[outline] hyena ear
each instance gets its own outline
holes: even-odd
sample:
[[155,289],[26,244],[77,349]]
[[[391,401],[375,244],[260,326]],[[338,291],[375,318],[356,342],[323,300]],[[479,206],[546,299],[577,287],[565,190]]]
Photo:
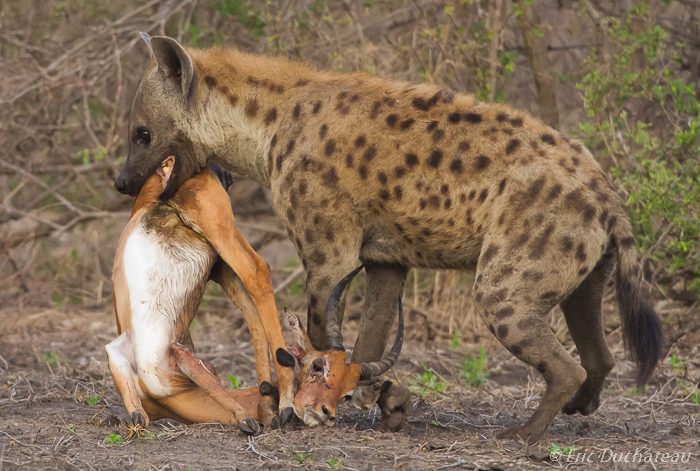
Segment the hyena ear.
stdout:
[[194,79],[194,72],[192,60],[188,54],[176,40],[166,37],[154,37],[150,39],[150,45],[159,69],[168,80],[172,80],[181,87],[183,95],[188,96]]

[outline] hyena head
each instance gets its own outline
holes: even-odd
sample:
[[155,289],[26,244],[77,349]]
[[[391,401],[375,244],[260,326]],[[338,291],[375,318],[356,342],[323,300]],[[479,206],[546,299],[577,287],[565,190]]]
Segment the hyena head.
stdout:
[[206,158],[198,157],[191,141],[181,127],[194,106],[196,91],[196,80],[192,60],[184,49],[174,39],[163,37],[150,38],[142,32],[142,36],[148,44],[151,52],[152,63],[139,85],[133,100],[128,128],[129,153],[125,164],[115,182],[115,187],[119,192],[136,197],[145,182],[160,166],[173,166],[167,169],[171,174],[162,198],[167,199],[187,180],[200,170],[206,163]]
[[282,349],[277,349],[276,356],[281,366],[294,367],[297,362],[300,369],[296,376],[299,382],[299,387],[294,400],[295,414],[302,419],[306,425],[312,426],[324,424],[331,426],[336,424],[335,413],[337,407],[355,387],[364,384],[369,384],[376,393],[362,398],[352,396],[353,404],[362,409],[370,409],[375,402],[383,385],[391,382],[382,382],[377,379],[392,367],[399,355],[403,343],[404,321],[400,298],[399,301],[399,319],[396,339],[391,349],[381,361],[368,363],[348,363],[337,318],[341,295],[344,289],[362,268],[362,265],[344,278],[334,289],[329,299],[327,311],[327,329],[329,350],[319,351],[314,349],[298,317],[286,308],[283,324],[285,332],[292,334],[287,339],[287,347],[294,355]]

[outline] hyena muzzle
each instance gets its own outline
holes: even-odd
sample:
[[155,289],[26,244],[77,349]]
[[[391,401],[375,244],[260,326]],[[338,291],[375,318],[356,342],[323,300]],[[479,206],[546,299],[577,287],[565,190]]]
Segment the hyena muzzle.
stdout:
[[[307,273],[308,333],[315,349],[326,347],[325,307],[333,286],[362,261],[367,269],[367,292],[353,361],[372,361],[381,358],[409,268],[475,270],[474,306],[490,330],[510,352],[542,373],[547,385],[541,403],[527,423],[500,434],[536,442],[558,412],[589,414],[596,410],[605,377],[614,365],[604,338],[600,304],[608,278],[615,272],[625,342],[638,366],[638,383],[650,378],[661,352],[661,331],[657,315],[641,297],[634,240],[627,215],[607,177],[586,148],[526,114],[503,105],[478,102],[473,96],[457,95],[433,86],[384,80],[367,75],[321,72],[286,60],[249,55],[230,49],[185,50],[171,38],[153,38],[150,43],[153,59],[134,97],[130,120],[130,154],[115,184],[119,190],[133,195],[162,160],[174,154],[176,162],[166,195],[211,159],[230,171],[248,176],[270,189],[274,206],[297,249]],[[582,360],[579,366],[558,342],[542,317],[559,303]],[[399,417],[405,401],[394,410]]]

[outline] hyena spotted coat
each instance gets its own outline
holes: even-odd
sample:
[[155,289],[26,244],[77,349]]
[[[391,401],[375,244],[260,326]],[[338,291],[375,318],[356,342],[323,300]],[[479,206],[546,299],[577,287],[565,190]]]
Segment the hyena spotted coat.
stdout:
[[[325,306],[333,286],[362,260],[368,271],[366,304],[353,357],[355,361],[377,360],[382,353],[409,267],[475,270],[474,305],[489,329],[510,352],[539,371],[548,384],[539,407],[525,425],[508,430],[501,436],[537,441],[558,412],[590,414],[597,409],[603,382],[614,362],[606,346],[601,318],[601,301],[605,284],[617,265],[617,290],[626,343],[639,367],[639,383],[647,381],[657,362],[662,337],[655,312],[640,297],[635,246],[627,215],[606,175],[586,148],[526,114],[503,105],[479,102],[472,96],[455,94],[433,85],[418,85],[375,78],[363,73],[344,74],[316,71],[306,65],[219,48],[186,51],[171,38],[152,38],[153,61],[135,95],[130,122],[130,155],[115,184],[120,191],[135,194],[156,166],[169,155],[177,156],[170,192],[210,159],[271,189],[274,208],[297,249],[307,273],[309,338],[317,349],[325,347]],[[559,303],[581,357],[581,366],[558,343],[542,316]]]

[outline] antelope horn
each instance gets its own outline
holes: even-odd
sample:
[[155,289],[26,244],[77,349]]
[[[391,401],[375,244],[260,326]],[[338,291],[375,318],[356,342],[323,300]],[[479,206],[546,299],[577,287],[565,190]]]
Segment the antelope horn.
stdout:
[[344,350],[343,344],[343,340],[340,326],[338,322],[338,309],[342,294],[346,287],[357,274],[363,269],[363,265],[361,265],[343,278],[336,286],[331,293],[327,306],[327,323],[326,327],[328,348],[334,350]]
[[404,335],[404,318],[402,306],[401,294],[398,300],[399,311],[398,316],[398,328],[395,340],[393,345],[389,352],[379,361],[360,364],[361,372],[360,381],[367,380],[381,375],[390,369],[395,363],[401,351]]

